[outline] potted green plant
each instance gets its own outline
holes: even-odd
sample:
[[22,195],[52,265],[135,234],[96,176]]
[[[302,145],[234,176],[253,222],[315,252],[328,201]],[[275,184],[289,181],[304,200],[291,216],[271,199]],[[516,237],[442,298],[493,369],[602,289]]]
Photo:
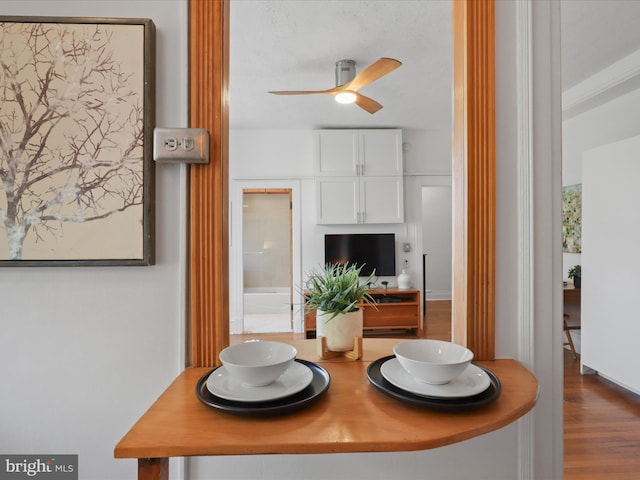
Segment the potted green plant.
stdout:
[[306,312],[316,311],[316,332],[318,337],[325,337],[328,349],[332,351],[350,351],[353,347],[355,337],[362,336],[363,329],[362,310],[358,307],[362,303],[375,307],[375,302],[369,294],[366,286],[375,276],[375,271],[365,281],[360,281],[361,266],[346,264],[342,265],[326,264],[320,268],[312,270],[308,274],[304,291]]
[[580,289],[581,287],[581,265],[577,264],[579,265],[575,265],[569,269],[568,274],[568,278],[572,280],[576,289]]

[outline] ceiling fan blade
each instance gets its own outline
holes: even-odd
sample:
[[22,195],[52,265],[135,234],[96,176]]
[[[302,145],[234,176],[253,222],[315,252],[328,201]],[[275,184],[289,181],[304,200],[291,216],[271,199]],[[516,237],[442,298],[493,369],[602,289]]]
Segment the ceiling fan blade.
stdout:
[[371,114],[377,113],[376,112],[384,107],[378,102],[370,98],[356,92],[356,98],[355,103],[360,107]]
[[356,91],[396,69],[402,65],[402,62],[391,58],[385,58],[383,57],[367,67],[348,84],[348,90]]
[[269,91],[268,93],[279,95],[294,95],[317,94],[336,94],[336,88],[331,88],[333,89],[324,90],[310,91],[312,90],[306,91]]

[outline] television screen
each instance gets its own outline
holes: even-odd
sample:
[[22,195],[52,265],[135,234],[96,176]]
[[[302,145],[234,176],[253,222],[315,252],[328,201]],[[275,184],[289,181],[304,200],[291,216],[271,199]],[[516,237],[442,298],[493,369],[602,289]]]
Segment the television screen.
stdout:
[[395,253],[395,234],[325,234],[325,263],[338,264],[355,264],[362,267],[361,276],[369,276],[374,270],[377,276],[396,276]]

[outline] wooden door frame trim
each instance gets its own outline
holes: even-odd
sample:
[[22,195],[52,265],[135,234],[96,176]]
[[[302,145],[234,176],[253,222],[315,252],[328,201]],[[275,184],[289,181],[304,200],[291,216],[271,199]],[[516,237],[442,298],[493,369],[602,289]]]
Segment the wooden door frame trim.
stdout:
[[229,250],[228,134],[229,16],[229,0],[189,0],[190,107],[190,125],[196,125],[210,132],[210,163],[206,165],[194,165],[190,167],[189,286],[189,300],[188,365],[197,367],[218,365],[218,353],[229,343],[229,285],[228,278]]
[[[454,340],[473,348],[477,359],[493,359],[495,352],[495,105],[494,1],[456,0],[453,5],[454,57],[454,124],[453,147],[454,231],[454,286]],[[218,353],[229,343],[228,235],[228,112],[229,42],[229,0],[189,0],[190,50],[190,125],[207,129],[211,136],[210,164],[190,167],[190,186],[189,331],[187,336],[190,340],[188,365],[201,367],[218,365]]]
[[453,341],[468,346],[478,359],[491,360],[495,358],[495,109],[495,32],[494,1],[474,0],[454,1],[452,13],[453,21],[453,49],[454,87],[452,188],[453,192]]

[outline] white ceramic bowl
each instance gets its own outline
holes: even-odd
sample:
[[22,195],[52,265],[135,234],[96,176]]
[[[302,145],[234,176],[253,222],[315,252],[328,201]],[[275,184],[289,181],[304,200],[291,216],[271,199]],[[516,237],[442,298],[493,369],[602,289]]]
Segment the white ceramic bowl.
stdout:
[[394,353],[401,366],[419,381],[429,384],[445,384],[457,377],[465,370],[474,357],[473,352],[467,348],[454,343],[444,341],[427,339],[420,339],[401,342],[394,346]]
[[243,384],[251,386],[265,386],[274,382],[287,370],[294,360],[297,354],[296,348],[286,343],[273,341],[248,341],[243,343],[229,346],[221,351],[219,357],[221,361],[231,378],[235,378]]

